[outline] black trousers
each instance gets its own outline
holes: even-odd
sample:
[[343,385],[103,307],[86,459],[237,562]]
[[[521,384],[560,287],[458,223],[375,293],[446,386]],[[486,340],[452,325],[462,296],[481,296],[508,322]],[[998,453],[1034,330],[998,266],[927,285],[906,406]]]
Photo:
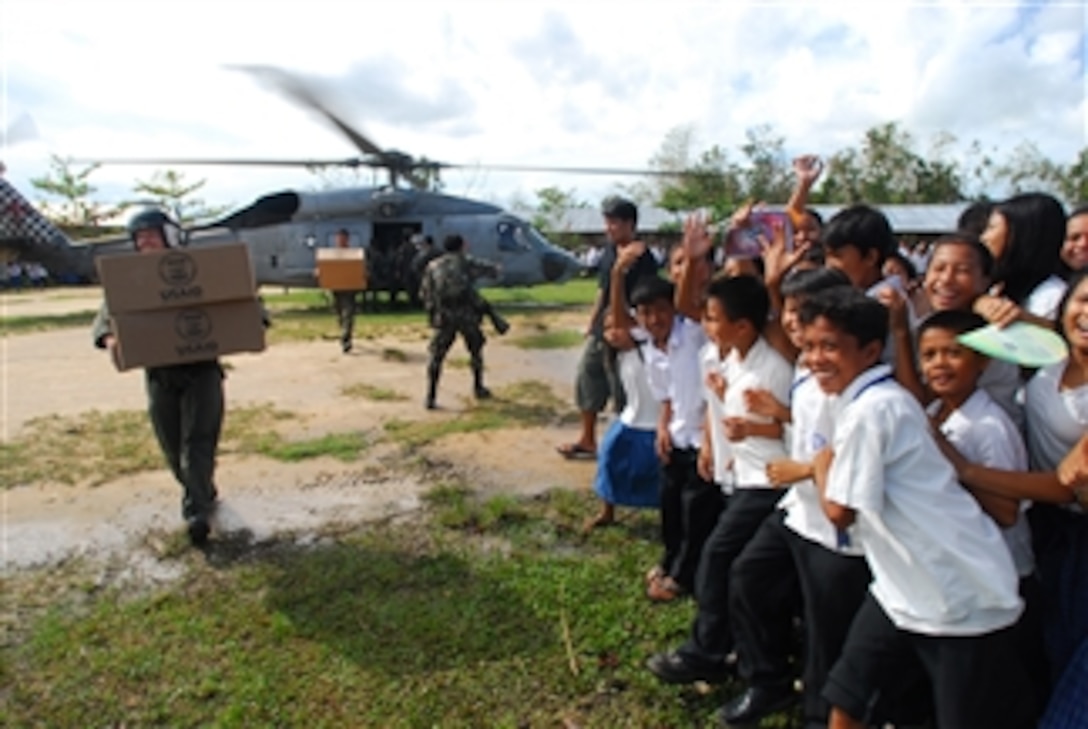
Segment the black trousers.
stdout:
[[698,609],[689,640],[677,651],[687,660],[696,665],[717,664],[723,662],[734,647],[729,608],[731,573],[735,561],[782,496],[782,491],[760,488],[738,489],[726,499],[726,507],[721,512],[703,548],[696,575],[695,592]]
[[662,466],[661,507],[661,531],[664,553],[661,564],[662,569],[687,591],[695,591],[695,577],[703,547],[723,507],[723,496],[719,486],[700,477],[697,470],[697,449],[672,448],[668,464]]
[[799,594],[804,625],[803,715],[806,722],[827,722],[830,706],[820,694],[831,668],[838,659],[849,628],[872,579],[864,557],[843,555],[802,537],[785,525],[785,512],[777,511],[765,520],[733,566],[730,607],[741,675],[753,688],[787,684],[792,680],[790,658],[797,653],[793,625]]
[[823,693],[829,702],[856,719],[865,720],[878,696],[901,686],[904,666],[920,662],[932,692],[937,729],[1027,729],[1034,726],[1030,681],[1017,657],[1013,627],[977,636],[935,636],[912,633],[897,628],[870,593],[855,616],[839,659],[830,674]]

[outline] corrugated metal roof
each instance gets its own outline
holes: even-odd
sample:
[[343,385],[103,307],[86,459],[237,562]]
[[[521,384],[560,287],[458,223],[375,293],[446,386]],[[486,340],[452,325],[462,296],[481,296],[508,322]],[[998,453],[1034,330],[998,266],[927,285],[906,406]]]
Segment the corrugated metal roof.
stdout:
[[[877,206],[887,217],[893,230],[900,234],[935,234],[955,231],[958,218],[969,203],[932,205],[893,205]],[[603,218],[595,208],[566,209],[557,229],[561,231],[587,235],[604,234]],[[638,230],[643,231],[654,231],[666,224],[682,224],[684,216],[659,208],[642,206],[639,211]],[[836,205],[813,205],[814,209],[822,216],[825,222],[846,206]],[[772,210],[782,210],[784,206],[768,206]]]

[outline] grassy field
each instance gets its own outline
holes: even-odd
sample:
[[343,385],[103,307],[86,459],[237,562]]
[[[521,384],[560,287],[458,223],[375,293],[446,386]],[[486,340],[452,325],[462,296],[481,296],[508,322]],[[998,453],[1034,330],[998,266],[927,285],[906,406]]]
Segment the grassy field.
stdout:
[[[272,316],[273,325],[268,338],[270,344],[285,341],[314,341],[337,336],[329,293],[315,289],[298,289],[285,292],[280,289],[266,287],[262,292],[265,303]],[[567,283],[528,287],[483,289],[482,294],[506,316],[536,319],[551,312],[575,309],[593,304],[596,293],[596,281],[589,279],[576,279]],[[356,336],[361,339],[392,335],[410,338],[426,338],[429,332],[423,312],[406,308],[390,309],[384,299],[379,304],[378,311],[362,311],[356,319]],[[62,314],[0,317],[0,337],[74,327],[90,327],[97,309]],[[66,298],[66,290],[55,289],[49,295],[61,299]]]
[[[702,686],[679,688],[659,684],[642,666],[647,656],[684,640],[692,612],[691,602],[654,607],[641,595],[641,574],[657,558],[656,521],[652,513],[627,516],[623,525],[582,538],[578,525],[594,507],[589,495],[560,491],[523,501],[503,496],[478,502],[463,484],[441,484],[431,492],[425,512],[406,522],[365,526],[307,547],[289,540],[257,545],[216,544],[206,555],[183,549],[173,558],[185,567],[185,578],[169,587],[145,593],[71,585],[67,594],[54,586],[48,608],[1,648],[0,681],[5,687],[0,719],[3,726],[592,727],[716,727],[715,710],[727,693]],[[35,588],[33,575],[5,579],[5,594],[16,601]],[[764,725],[788,727],[793,717],[779,716]]]

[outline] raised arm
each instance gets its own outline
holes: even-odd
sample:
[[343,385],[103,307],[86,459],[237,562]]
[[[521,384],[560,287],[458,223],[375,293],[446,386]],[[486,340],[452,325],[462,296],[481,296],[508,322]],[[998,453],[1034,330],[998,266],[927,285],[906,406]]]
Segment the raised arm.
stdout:
[[805,215],[811,189],[821,174],[824,166],[822,160],[816,155],[802,155],[793,160],[793,168],[797,181],[787,204],[787,211],[794,225],[798,226],[802,223]]
[[712,243],[704,214],[699,213],[691,215],[685,220],[683,240],[681,244],[684,252],[683,263],[675,291],[675,305],[678,312],[694,321],[700,321],[702,317],[704,290],[705,283],[709,278],[709,269],[708,256]]

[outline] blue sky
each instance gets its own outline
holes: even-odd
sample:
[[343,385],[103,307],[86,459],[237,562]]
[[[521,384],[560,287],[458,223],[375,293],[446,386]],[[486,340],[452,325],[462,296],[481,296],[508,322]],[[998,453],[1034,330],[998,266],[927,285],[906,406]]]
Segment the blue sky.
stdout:
[[[735,151],[748,128],[769,123],[787,139],[788,153],[829,153],[857,142],[868,127],[896,119],[924,143],[940,130],[1005,152],[1027,139],[1056,161],[1069,162],[1088,141],[1085,60],[1086,11],[1084,2],[1013,3],[943,2],[611,2],[423,2],[378,3],[266,0],[122,1],[0,0],[0,133],[27,113],[39,132],[34,140],[4,139],[0,154],[12,182],[35,197],[28,180],[46,172],[50,154],[75,157],[165,156],[343,158],[356,154],[350,143],[320,120],[227,64],[272,64],[309,77],[331,96],[346,116],[380,145],[450,162],[623,167],[644,167],[671,128],[691,124],[698,150],[716,144]],[[572,189],[591,202],[633,180],[469,170],[444,174],[448,191],[508,203],[548,184]],[[274,189],[317,187],[322,181],[307,172],[284,169],[192,168],[188,178],[208,180],[204,195],[210,202],[239,205]],[[135,179],[147,179],[154,168],[104,167],[91,176],[103,201],[125,198]]]

